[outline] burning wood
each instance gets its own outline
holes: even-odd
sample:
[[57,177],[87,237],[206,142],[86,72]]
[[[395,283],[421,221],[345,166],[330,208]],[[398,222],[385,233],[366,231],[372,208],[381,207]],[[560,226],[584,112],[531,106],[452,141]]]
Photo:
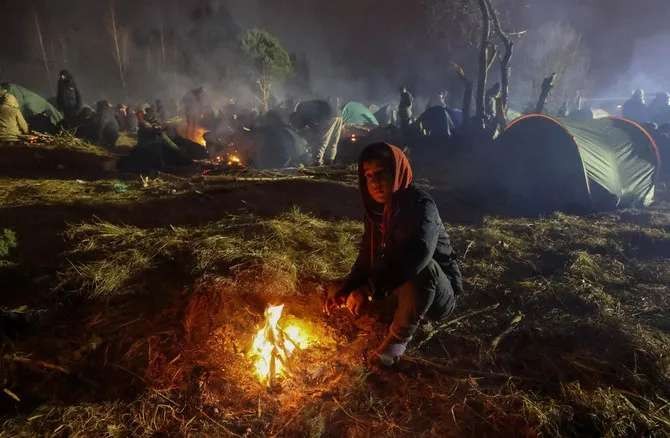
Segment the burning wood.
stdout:
[[204,127],[200,126],[190,126],[186,123],[182,123],[178,125],[177,130],[178,135],[195,143],[199,144],[204,147],[208,146],[204,137],[207,131]]
[[290,357],[296,349],[302,350],[310,345],[310,338],[308,330],[294,323],[283,329],[278,323],[282,315],[284,304],[275,306],[269,305],[265,311],[265,324],[254,336],[251,350],[249,354],[254,361],[255,375],[264,383],[271,387],[277,379],[291,372]]

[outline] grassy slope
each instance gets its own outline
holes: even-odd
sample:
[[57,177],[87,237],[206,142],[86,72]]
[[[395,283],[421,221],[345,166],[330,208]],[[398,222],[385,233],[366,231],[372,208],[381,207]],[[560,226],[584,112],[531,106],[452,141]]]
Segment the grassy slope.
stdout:
[[[456,225],[449,228],[462,258],[467,288],[452,322],[425,330],[398,371],[370,375],[356,356],[383,335],[383,324],[372,325],[370,337],[361,338],[343,313],[326,322],[317,317],[318,286],[343,274],[353,259],[360,225],[352,221],[324,221],[294,209],[271,219],[242,214],[199,225],[139,227],[97,220],[71,224],[67,231],[67,250],[57,280],[61,293],[87,297],[72,314],[58,315],[48,329],[3,346],[0,384],[24,400],[16,405],[7,394],[0,394],[6,422],[0,435],[150,435],[154,433],[257,434],[365,435],[506,436],[562,435],[621,436],[670,434],[670,363],[669,356],[670,210],[664,204],[647,211],[628,211],[585,217],[555,215],[545,219],[485,219],[481,225]],[[330,365],[324,376],[273,395],[250,384],[245,374],[246,359],[211,345],[213,337],[237,336],[243,345],[268,293],[312,310],[311,317],[345,339],[336,355],[325,351],[311,361]],[[70,192],[65,197],[40,183],[14,180],[0,192],[10,202],[23,203],[25,198],[12,195],[18,186],[31,192],[30,204],[66,205],[75,198],[82,202],[135,202],[154,195],[137,186],[122,194],[108,188],[113,182],[95,182],[90,186],[58,181]],[[29,361],[40,360],[63,367],[66,373]],[[219,355],[234,365],[221,372]],[[196,327],[202,336],[191,336]]]

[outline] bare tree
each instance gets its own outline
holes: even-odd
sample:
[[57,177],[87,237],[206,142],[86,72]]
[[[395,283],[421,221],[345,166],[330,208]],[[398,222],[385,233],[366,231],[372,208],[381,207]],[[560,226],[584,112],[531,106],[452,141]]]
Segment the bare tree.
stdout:
[[453,67],[457,75],[464,85],[464,92],[462,106],[462,116],[463,122],[467,124],[471,116],[471,106],[473,90],[473,85],[472,81],[468,78],[464,71],[463,67],[453,62]]
[[33,16],[41,52],[43,64],[47,78],[47,83],[49,84],[52,78],[46,51],[43,37],[42,30],[39,19],[37,10],[33,4]]
[[113,42],[115,59],[118,68],[119,78],[123,89],[126,89],[125,69],[121,49],[120,34],[116,19],[115,0],[110,0],[109,19],[109,27]]
[[511,61],[513,54],[514,44],[510,35],[503,31],[497,12],[492,5],[491,0],[486,0],[493,22],[495,32],[502,43],[505,50],[504,54],[500,60],[501,80],[501,91],[498,108],[498,114],[503,116],[497,118],[504,124],[506,124],[506,119],[509,106],[509,94],[511,70]]
[[488,72],[490,68],[491,62],[490,52],[492,48],[492,43],[490,38],[491,34],[491,20],[490,11],[486,0],[478,0],[482,16],[482,31],[479,50],[479,68],[477,85],[476,104],[476,115],[478,120],[483,126],[486,116],[486,104],[485,97],[487,84]]
[[554,87],[556,78],[557,78],[557,73],[552,73],[551,75],[545,78],[543,82],[541,92],[537,104],[535,108],[535,113],[542,113],[546,104],[547,99],[551,91]]

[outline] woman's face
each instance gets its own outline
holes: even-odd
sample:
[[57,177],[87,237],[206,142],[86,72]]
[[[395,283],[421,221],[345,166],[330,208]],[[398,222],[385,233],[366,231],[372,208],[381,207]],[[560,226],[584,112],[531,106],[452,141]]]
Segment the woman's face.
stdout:
[[393,176],[390,170],[386,168],[382,162],[378,160],[372,160],[370,161],[363,162],[363,172],[366,182],[367,189],[370,196],[375,202],[382,204],[388,204],[391,200],[393,189]]

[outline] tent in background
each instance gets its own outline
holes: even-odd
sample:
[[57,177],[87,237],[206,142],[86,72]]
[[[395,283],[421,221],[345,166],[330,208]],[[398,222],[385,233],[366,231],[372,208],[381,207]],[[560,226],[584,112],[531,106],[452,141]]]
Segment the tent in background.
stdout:
[[26,88],[16,84],[10,83],[6,89],[17,98],[22,112],[32,130],[50,133],[54,133],[63,121],[63,116],[58,109],[38,94]]
[[642,207],[653,203],[656,180],[660,165],[658,150],[652,138],[641,126],[631,121],[612,117],[585,121],[560,119],[538,114],[529,114],[513,121],[497,141],[499,152],[494,166],[496,185],[513,208],[528,212],[577,211],[623,207]]
[[375,127],[380,125],[375,117],[366,106],[358,102],[351,101],[344,106],[342,110],[342,117],[344,125],[349,126]]

